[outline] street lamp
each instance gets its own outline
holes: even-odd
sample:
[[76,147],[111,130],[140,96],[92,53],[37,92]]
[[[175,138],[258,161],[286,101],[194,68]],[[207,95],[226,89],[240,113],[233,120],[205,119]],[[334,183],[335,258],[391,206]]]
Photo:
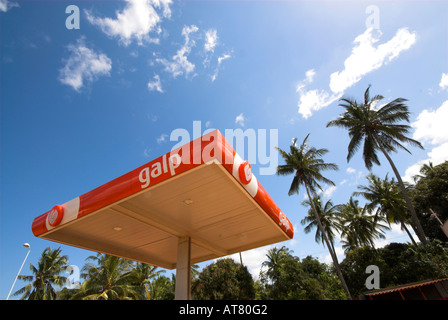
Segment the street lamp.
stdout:
[[8,300],[10,295],[12,291],[16,281],[20,273],[27,258],[30,252],[30,245],[28,243],[24,243],[23,246],[28,248],[28,251],[22,264],[16,277],[15,278],[14,282],[6,299],[7,300]]

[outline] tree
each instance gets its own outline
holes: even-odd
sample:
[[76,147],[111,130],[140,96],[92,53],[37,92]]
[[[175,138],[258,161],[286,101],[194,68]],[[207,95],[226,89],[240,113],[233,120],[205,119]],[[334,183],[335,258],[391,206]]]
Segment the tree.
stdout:
[[229,258],[221,259],[216,262],[205,267],[196,279],[192,283],[192,295],[194,299],[207,300],[245,300],[254,299],[255,295],[255,291],[254,282],[251,275],[245,266],[235,262]]
[[407,99],[398,98],[377,109],[378,104],[384,97],[379,94],[370,99],[369,86],[364,93],[364,103],[359,104],[356,100],[344,98],[339,100],[344,102],[339,105],[345,108],[345,112],[340,115],[338,119],[328,122],[327,127],[335,126],[348,129],[350,140],[348,147],[347,161],[349,161],[359,149],[363,142],[363,157],[366,168],[370,170],[374,164],[380,165],[377,153],[379,149],[385,156],[393,170],[407,205],[417,235],[421,242],[426,243],[426,237],[399,173],[389,154],[397,151],[397,148],[403,149],[410,153],[410,152],[403,144],[407,144],[418,147],[423,149],[421,143],[406,136],[410,132],[411,126],[404,124],[397,124],[401,121],[409,122],[409,117],[410,113],[406,104]]
[[413,188],[410,193],[411,198],[416,210],[419,214],[421,223],[429,239],[438,239],[441,241],[448,241],[447,237],[440,228],[440,223],[434,216],[435,214],[442,223],[448,220],[448,161],[445,162],[435,166],[431,169],[426,169],[431,167],[430,166],[422,167],[423,171],[419,172],[422,174]]
[[171,279],[165,276],[161,275],[156,276],[155,278],[151,280],[150,288],[151,298],[153,300],[174,300],[175,296],[175,274],[171,274]]
[[260,282],[259,289],[261,299],[290,300],[313,300],[336,299],[344,299],[345,297],[343,290],[339,280],[332,270],[325,264],[309,256],[300,261],[300,259],[292,255],[292,251],[283,246],[279,249],[275,247],[269,250],[266,256],[268,258],[262,263],[263,267],[260,273]]
[[304,300],[307,296],[307,292],[304,287],[304,283],[306,276],[301,267],[299,258],[293,256],[291,250],[283,246],[279,249],[275,247],[269,250],[267,254],[267,260],[262,263],[262,266],[267,269],[260,271],[260,277],[262,286],[264,289],[264,294],[261,298],[265,300]]
[[337,257],[329,242],[326,231],[322,225],[318,212],[312,200],[316,195],[316,188],[323,191],[319,183],[323,182],[331,185],[335,185],[333,181],[324,177],[321,172],[325,170],[338,170],[337,164],[331,163],[326,163],[321,157],[328,153],[328,149],[317,149],[307,144],[308,134],[305,138],[300,146],[296,146],[297,138],[293,138],[293,143],[290,147],[290,152],[288,153],[277,147],[277,149],[286,163],[283,165],[278,165],[276,175],[286,175],[295,174],[289,190],[288,195],[298,194],[300,186],[303,185],[306,191],[322,236],[331,256],[339,278],[348,298],[350,299],[350,294],[346,285],[342,274],[339,268]]
[[422,165],[419,171],[420,173],[413,177],[413,179],[415,183],[418,182],[419,179],[424,178],[433,172],[434,167],[433,162],[429,161],[429,162]]
[[[338,222],[337,224],[338,218],[336,214],[337,212],[337,206],[333,204],[331,200],[326,201],[326,202],[323,206],[321,196],[313,197],[314,206],[318,212],[320,217],[322,226],[327,233],[328,240],[331,245],[333,252],[335,252],[334,245],[334,240],[336,236],[334,230],[337,230]],[[308,215],[300,221],[302,225],[308,224],[304,230],[307,235],[312,229],[316,228],[315,241],[318,243],[324,243],[323,238],[314,213],[313,209],[309,200],[304,200],[301,204],[309,206]]]
[[372,214],[368,204],[364,205],[364,207],[359,207],[359,201],[350,197],[348,204],[339,205],[338,208],[340,215],[340,223],[342,232],[341,236],[345,239],[345,246],[348,251],[355,247],[368,246],[374,248],[374,240],[380,238],[384,239],[383,229],[384,231],[388,227],[380,223],[383,220]]
[[280,276],[281,271],[281,267],[287,262],[287,260],[292,258],[292,251],[283,245],[280,249],[276,247],[269,249],[267,253],[267,260],[262,263],[262,266],[267,268],[265,272],[266,276],[274,281],[276,281]]
[[405,224],[409,221],[409,214],[402,193],[392,177],[390,181],[387,174],[383,180],[372,173],[370,173],[367,177],[369,184],[365,186],[361,185],[357,186],[360,191],[352,193],[355,196],[363,196],[369,202],[368,206],[372,209],[377,208],[376,214],[383,216],[390,226],[391,223],[397,223],[401,224],[401,228],[406,231],[412,242],[415,244],[415,241]]
[[380,271],[380,287],[384,288],[387,282],[386,279],[386,274],[389,270],[387,265],[382,258],[379,253],[381,249],[376,250],[369,246],[361,246],[353,249],[346,253],[345,259],[341,263],[341,268],[346,276],[347,284],[354,295],[358,295],[367,290],[365,283],[367,277],[366,270],[367,266],[374,265],[378,267]]
[[165,271],[161,270],[157,270],[159,267],[149,265],[144,263],[137,262],[133,268],[125,276],[129,278],[130,282],[140,289],[140,294],[144,299],[148,300],[152,300],[151,293],[151,280],[155,278]]
[[13,293],[14,296],[22,294],[21,300],[27,299],[30,300],[55,300],[57,295],[54,286],[61,286],[66,282],[66,277],[59,275],[66,270],[68,260],[67,256],[61,254],[61,248],[54,250],[49,247],[43,251],[36,267],[30,263],[30,270],[33,274],[32,276],[26,275],[19,275],[18,279],[31,283]]
[[87,263],[82,270],[81,277],[86,279],[81,285],[81,287],[70,299],[95,300],[138,300],[142,298],[141,289],[141,285],[135,285],[135,274],[131,272],[133,268],[133,262],[119,257],[99,253],[95,256],[89,256],[85,261],[93,261],[97,264]]
[[347,284],[354,294],[358,295],[368,290],[365,285],[367,277],[366,270],[367,266],[374,265],[378,267],[380,272],[380,289],[431,279],[440,279],[448,277],[448,247],[438,240],[433,241],[429,241],[425,244],[419,243],[415,245],[407,243],[391,243],[382,248],[374,249],[368,246],[359,247],[354,250],[347,253],[345,258],[341,263],[341,268],[346,276]]

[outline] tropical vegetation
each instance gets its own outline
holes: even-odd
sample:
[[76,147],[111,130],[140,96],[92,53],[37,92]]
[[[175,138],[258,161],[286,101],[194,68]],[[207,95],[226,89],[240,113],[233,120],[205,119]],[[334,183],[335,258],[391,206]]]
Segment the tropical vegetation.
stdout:
[[333,247],[328,239],[327,232],[323,227],[321,219],[312,199],[316,196],[317,189],[324,191],[319,183],[324,183],[334,185],[334,182],[322,175],[322,171],[327,170],[338,170],[338,166],[333,163],[327,163],[321,158],[329,151],[323,148],[317,149],[307,143],[309,137],[309,133],[303,141],[300,146],[296,146],[297,138],[293,138],[289,153],[277,147],[277,149],[285,162],[285,164],[277,166],[277,175],[288,175],[293,174],[293,179],[289,189],[288,195],[299,194],[300,185],[304,185],[305,189],[321,235],[329,251],[338,276],[348,298],[350,298],[350,293],[340,270],[338,259]]

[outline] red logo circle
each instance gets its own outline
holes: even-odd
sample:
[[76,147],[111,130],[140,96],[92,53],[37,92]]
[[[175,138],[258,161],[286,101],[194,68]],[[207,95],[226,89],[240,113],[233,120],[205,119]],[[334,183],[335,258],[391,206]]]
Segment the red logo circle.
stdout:
[[63,207],[59,205],[55,205],[49,213],[47,219],[48,219],[48,223],[53,227],[57,226],[61,221],[63,216]]
[[240,165],[239,170],[239,176],[240,180],[243,184],[247,184],[251,181],[252,177],[252,171],[250,163],[247,161],[245,161]]

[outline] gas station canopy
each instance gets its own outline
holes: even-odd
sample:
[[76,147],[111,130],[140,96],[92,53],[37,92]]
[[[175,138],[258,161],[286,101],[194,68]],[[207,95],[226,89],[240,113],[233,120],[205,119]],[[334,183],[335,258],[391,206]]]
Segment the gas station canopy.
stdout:
[[35,236],[60,243],[171,269],[177,268],[179,239],[189,239],[191,248],[188,254],[191,263],[197,263],[270,244],[291,239],[293,235],[293,226],[252,173],[250,163],[242,160],[219,131],[215,130],[97,188],[61,205],[57,205],[47,212],[35,218],[32,224],[32,230]]

